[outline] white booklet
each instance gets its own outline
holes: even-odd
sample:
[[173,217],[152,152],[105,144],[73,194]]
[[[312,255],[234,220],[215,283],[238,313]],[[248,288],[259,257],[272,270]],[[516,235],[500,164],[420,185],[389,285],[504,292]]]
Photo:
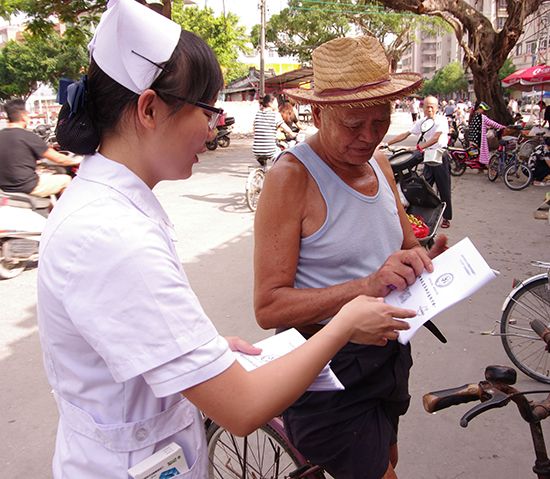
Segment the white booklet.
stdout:
[[469,296],[496,277],[496,272],[490,268],[470,239],[466,237],[432,260],[434,269],[432,273],[425,272],[420,275],[414,284],[401,291],[393,291],[385,298],[385,302],[399,307],[415,310],[417,314],[415,318],[405,319],[411,326],[409,330],[399,332],[398,341],[403,344],[407,344],[416,332],[424,323],[452,305]]
[[[295,329],[290,329],[280,333],[269,337],[254,344],[257,347],[263,349],[259,355],[249,355],[239,352],[235,352],[236,358],[246,371],[250,371],[267,363],[293,350],[301,345],[306,341],[302,335]],[[310,391],[326,391],[343,390],[344,386],[327,364],[312,384],[307,390]]]

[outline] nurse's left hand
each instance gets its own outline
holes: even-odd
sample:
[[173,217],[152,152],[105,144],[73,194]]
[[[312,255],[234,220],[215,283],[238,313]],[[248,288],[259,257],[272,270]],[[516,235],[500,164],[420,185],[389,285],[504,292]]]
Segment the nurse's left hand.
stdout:
[[225,337],[229,344],[229,346],[232,351],[236,351],[252,355],[256,355],[260,354],[262,350],[256,347],[244,340],[239,337],[233,336]]

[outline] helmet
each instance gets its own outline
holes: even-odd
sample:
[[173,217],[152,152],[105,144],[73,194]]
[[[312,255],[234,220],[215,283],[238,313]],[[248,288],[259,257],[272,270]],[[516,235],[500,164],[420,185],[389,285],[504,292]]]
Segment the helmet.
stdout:
[[490,109],[491,107],[489,105],[482,101],[481,103],[480,101],[479,108],[480,108],[485,111],[491,110]]

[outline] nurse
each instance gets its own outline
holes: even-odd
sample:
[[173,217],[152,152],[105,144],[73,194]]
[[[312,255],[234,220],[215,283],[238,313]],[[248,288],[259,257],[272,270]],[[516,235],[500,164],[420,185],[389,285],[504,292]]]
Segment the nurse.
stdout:
[[182,447],[190,470],[177,477],[205,479],[207,471],[204,429],[198,409],[238,436],[247,434],[290,405],[307,388],[330,358],[349,341],[380,346],[397,337],[397,331],[408,327],[406,322],[394,318],[412,317],[414,312],[391,307],[373,298],[359,297],[344,306],[331,322],[297,350],[252,372],[247,372],[235,361],[231,348],[252,349],[245,342],[221,337],[203,310],[189,283],[174,249],[172,224],[151,189],[160,181],[187,179],[221,112],[213,106],[222,85],[222,74],[211,49],[198,37],[132,0],[110,1],[90,45],[91,58],[87,82],[82,82],[77,92],[86,102],[72,101],[72,115],[60,115],[60,141],[71,142],[87,153],[77,176],[53,210],[42,238],[38,276],[38,317],[45,367],[60,412],[53,466],[53,478],[128,479],[127,469],[174,441]]

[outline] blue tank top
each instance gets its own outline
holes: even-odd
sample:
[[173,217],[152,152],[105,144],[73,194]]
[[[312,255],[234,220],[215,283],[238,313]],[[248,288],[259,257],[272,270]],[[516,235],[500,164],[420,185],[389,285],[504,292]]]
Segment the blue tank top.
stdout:
[[372,159],[369,162],[378,180],[378,191],[374,196],[368,196],[358,192],[345,183],[312,149],[307,143],[301,143],[287,151],[294,155],[306,168],[317,184],[326,206],[327,215],[323,224],[315,233],[301,239],[300,251],[295,281],[295,288],[323,288],[370,275],[382,265],[390,255],[402,247],[403,235],[394,194],[376,160]]

